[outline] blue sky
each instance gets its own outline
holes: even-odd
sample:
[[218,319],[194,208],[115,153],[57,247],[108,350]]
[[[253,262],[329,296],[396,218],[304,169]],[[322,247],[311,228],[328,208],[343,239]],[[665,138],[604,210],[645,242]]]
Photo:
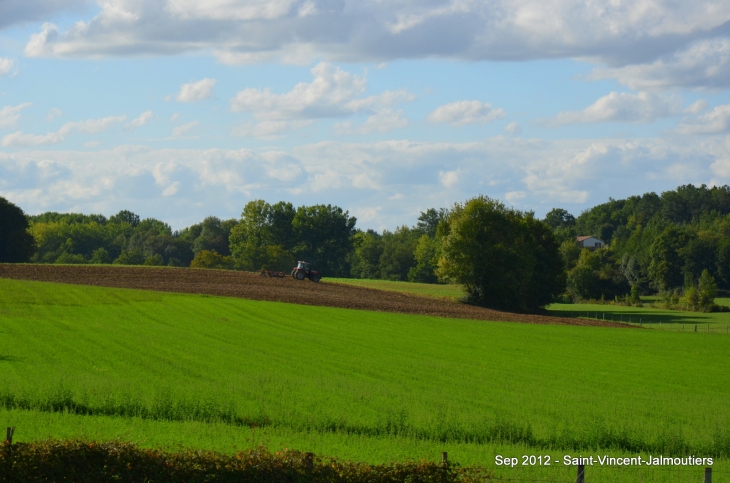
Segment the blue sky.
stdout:
[[674,2],[667,0],[513,0],[402,0],[387,2],[372,0],[103,0],[4,0],[0,5],[0,193],[30,213],[52,211],[112,214],[126,208],[181,228],[208,216],[237,217],[249,199],[338,204],[358,217],[359,227],[381,229],[414,224],[419,212],[484,194],[541,215],[557,206],[574,213],[612,198],[672,189],[683,183],[723,185],[730,181],[730,10],[728,2]]

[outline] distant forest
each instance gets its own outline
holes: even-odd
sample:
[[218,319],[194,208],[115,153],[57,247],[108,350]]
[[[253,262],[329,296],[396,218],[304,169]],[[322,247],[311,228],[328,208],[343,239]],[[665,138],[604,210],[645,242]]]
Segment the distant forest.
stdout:
[[[35,251],[30,261],[36,263],[145,265],[236,269],[253,271],[263,269],[290,271],[296,260],[307,260],[325,276],[363,278],[446,284],[449,280],[439,268],[444,240],[449,230],[448,220],[456,208],[431,208],[422,212],[413,226],[402,225],[391,231],[359,230],[354,217],[340,207],[329,205],[295,206],[286,202],[271,204],[256,199],[245,206],[239,219],[222,220],[212,216],[180,231],[174,231],[165,222],[123,210],[114,216],[50,213],[28,216],[28,231],[35,239]],[[576,217],[560,207],[551,210],[541,222],[549,227],[564,269],[565,299],[612,299],[630,294],[669,293],[697,284],[706,271],[720,290],[730,290],[730,188],[686,185],[661,194],[651,193],[608,202],[586,210]],[[592,251],[578,247],[576,236],[592,235],[608,244],[605,248]]]

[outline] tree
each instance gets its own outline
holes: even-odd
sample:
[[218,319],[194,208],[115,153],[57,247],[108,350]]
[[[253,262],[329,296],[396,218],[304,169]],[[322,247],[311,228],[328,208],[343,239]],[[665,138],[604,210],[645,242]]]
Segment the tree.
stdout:
[[682,286],[684,281],[682,260],[680,255],[680,251],[687,243],[687,237],[683,230],[674,226],[670,226],[663,231],[655,240],[652,244],[650,250],[651,262],[649,266],[649,274],[656,287],[660,290],[665,291]]
[[418,237],[420,230],[412,230],[405,225],[397,228],[394,232],[384,231],[382,238],[383,242],[383,250],[380,259],[379,265],[380,277],[384,279],[398,281],[403,281],[407,280],[410,269],[416,265],[414,254],[418,241]]
[[417,223],[416,228],[423,231],[427,235],[432,238],[436,237],[436,232],[439,224],[445,217],[448,211],[442,208],[438,210],[433,208],[431,208],[421,213]]
[[190,265],[191,268],[218,269],[233,269],[233,260],[231,256],[223,256],[213,251],[205,250],[200,250],[195,256]]
[[366,232],[358,231],[353,237],[353,250],[351,258],[351,274],[353,277],[367,279],[380,279],[380,259],[383,252],[383,243],[382,236],[372,229],[368,229]]
[[122,210],[115,215],[111,216],[108,221],[110,223],[120,224],[123,223],[127,223],[134,228],[140,224],[140,219],[139,215],[127,210]]
[[422,235],[418,240],[414,254],[416,265],[409,270],[408,275],[408,280],[412,282],[431,283],[438,283],[438,278],[436,275],[439,253],[439,239],[432,238],[427,235]]
[[575,226],[576,220],[574,216],[570,214],[567,210],[560,208],[555,208],[548,212],[543,221],[554,230],[558,228],[569,227]]
[[303,206],[298,208],[295,216],[292,221],[293,230],[298,244],[294,247],[294,254],[301,259],[311,262],[322,275],[327,276],[347,275],[350,270],[347,262],[352,246],[356,218],[349,216],[349,212],[342,210],[339,206],[325,205]]
[[442,241],[437,273],[440,278],[464,285],[469,300],[475,304],[499,309],[525,312],[534,311],[548,304],[564,290],[564,281],[561,257],[549,227],[529,214],[506,208],[502,203],[481,195],[462,204],[456,204],[447,216],[445,234]]
[[29,224],[24,212],[18,207],[4,198],[0,197],[0,262],[7,263],[16,263],[29,262],[36,249],[35,238],[28,232]]

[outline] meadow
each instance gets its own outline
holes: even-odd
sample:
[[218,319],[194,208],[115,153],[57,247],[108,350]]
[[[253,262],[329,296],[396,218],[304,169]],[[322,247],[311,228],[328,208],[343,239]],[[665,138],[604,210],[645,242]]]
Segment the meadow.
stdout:
[[367,279],[345,278],[327,278],[323,280],[326,283],[337,283],[388,291],[399,292],[416,295],[432,297],[456,301],[464,296],[465,292],[460,285],[450,284],[433,284],[409,282]]
[[[0,426],[17,426],[16,440],[81,437],[100,440],[120,438],[159,448],[194,447],[228,452],[264,443],[272,449],[287,447],[373,463],[398,459],[434,459],[447,450],[453,462],[493,466],[495,454],[645,454],[715,456],[718,475],[727,470],[730,453],[730,376],[726,369],[730,338],[717,334],[486,322],[317,307],[219,297],[91,287],[0,279]],[[505,474],[564,478],[568,468],[498,469]],[[623,469],[605,481],[638,481]],[[647,474],[642,481],[671,481]]]

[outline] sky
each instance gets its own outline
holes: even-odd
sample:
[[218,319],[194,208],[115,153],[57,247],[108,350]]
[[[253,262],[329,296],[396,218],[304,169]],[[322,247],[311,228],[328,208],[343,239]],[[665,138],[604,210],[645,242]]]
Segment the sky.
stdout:
[[295,205],[334,204],[357,216],[357,227],[380,230],[415,224],[420,212],[484,195],[541,216],[557,206],[577,215],[593,205],[652,191],[660,193],[684,184],[730,184],[730,5],[729,1],[625,0],[39,0],[1,0],[0,5],[0,194],[32,215],[47,211],[113,214],[124,208],[182,229],[211,215],[224,219],[238,217],[248,200],[289,201]]

